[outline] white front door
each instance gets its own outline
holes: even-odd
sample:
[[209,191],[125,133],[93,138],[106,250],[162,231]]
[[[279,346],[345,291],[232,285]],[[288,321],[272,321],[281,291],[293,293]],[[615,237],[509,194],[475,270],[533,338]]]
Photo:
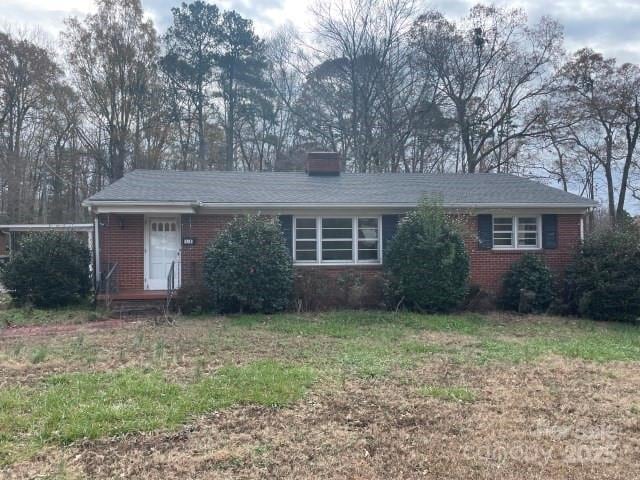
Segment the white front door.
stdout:
[[146,238],[145,255],[145,290],[167,290],[168,277],[172,263],[174,261],[174,286],[178,289],[180,281],[180,246],[181,240],[179,220],[175,217],[148,217],[145,223]]

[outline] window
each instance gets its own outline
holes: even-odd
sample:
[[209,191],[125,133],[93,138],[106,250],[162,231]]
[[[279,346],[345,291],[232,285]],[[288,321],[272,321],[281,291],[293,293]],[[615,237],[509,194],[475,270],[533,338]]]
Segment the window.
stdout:
[[493,246],[498,249],[505,248],[518,248],[522,249],[533,248],[538,248],[540,244],[540,224],[539,217],[535,216],[521,217],[501,217],[495,216],[493,219]]
[[317,237],[316,218],[296,218],[295,233],[296,242],[295,249],[295,257],[297,261],[304,262],[317,262]]
[[509,217],[494,217],[494,225],[493,229],[494,241],[494,247],[513,247],[513,218]]
[[322,218],[322,261],[353,261],[353,222],[352,218]]
[[314,218],[296,217],[294,223],[295,262],[301,264],[328,264],[379,263],[381,255],[380,250],[380,217],[318,217]]
[[358,218],[358,261],[378,261],[379,257],[379,231],[378,218]]
[[518,217],[517,221],[518,227],[518,247],[525,247],[534,248],[538,246],[538,219],[535,217]]

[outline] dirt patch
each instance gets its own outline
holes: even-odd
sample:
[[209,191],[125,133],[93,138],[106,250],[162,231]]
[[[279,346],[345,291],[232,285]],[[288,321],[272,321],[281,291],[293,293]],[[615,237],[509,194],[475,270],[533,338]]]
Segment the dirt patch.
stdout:
[[[637,394],[640,377],[638,362],[593,362],[547,355],[523,363],[474,362],[472,353],[478,349],[478,338],[450,331],[408,330],[392,340],[366,333],[360,338],[339,339],[326,336],[276,333],[265,328],[240,328],[223,318],[181,320],[176,327],[156,327],[150,322],[107,321],[111,327],[85,330],[95,324],[74,325],[81,330],[65,331],[48,339],[41,336],[7,337],[1,345],[0,385],[19,384],[36,385],[45,375],[62,371],[104,371],[131,366],[161,370],[172,381],[188,381],[229,364],[239,365],[268,357],[317,369],[319,379],[304,399],[285,409],[241,405],[193,419],[179,431],[158,431],[49,447],[30,458],[0,471],[0,478],[36,478],[48,476],[65,478],[226,479],[232,478],[335,479],[526,479],[640,478],[640,401]],[[371,349],[363,364],[381,354],[386,360],[408,354],[407,361],[393,363],[384,375],[362,378],[340,363],[343,356],[358,357],[352,346]],[[420,395],[421,387],[463,387],[474,393],[474,401],[460,402]],[[540,329],[533,323],[522,332],[523,339],[555,335],[553,320],[543,318]],[[32,350],[44,344],[48,353],[43,363],[32,364]],[[505,328],[495,328],[495,338],[502,338]]]
[[441,401],[416,395],[413,383],[382,381],[347,381],[341,390],[317,392],[291,408],[242,407],[211,414],[176,433],[155,433],[79,443],[64,450],[53,449],[11,470],[16,479],[53,471],[62,463],[69,472],[88,478],[191,478],[195,479],[240,478],[329,478],[333,479],[472,478],[482,479],[639,478],[640,428],[637,417],[629,411],[640,376],[635,368],[619,364],[615,369],[621,379],[611,379],[607,368],[555,359],[533,366],[455,369],[444,360],[430,365],[412,375],[415,384],[463,384],[476,391],[479,399],[471,404]]
[[54,325],[43,325],[8,327],[0,330],[0,338],[32,337],[37,336],[45,336],[69,334],[75,334],[81,332],[90,332],[108,329],[119,328],[140,320],[110,319],[105,320],[100,320],[82,324]]

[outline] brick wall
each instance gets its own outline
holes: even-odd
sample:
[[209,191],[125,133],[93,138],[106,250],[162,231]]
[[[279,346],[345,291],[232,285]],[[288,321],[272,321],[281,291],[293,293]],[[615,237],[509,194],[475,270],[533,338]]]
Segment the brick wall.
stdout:
[[0,231],[0,256],[4,256],[9,254],[8,249],[8,236]]
[[98,215],[99,225],[100,268],[103,275],[107,273],[111,265],[118,264],[117,271],[117,283],[119,291],[130,290],[144,290],[144,215],[122,214]]
[[226,226],[233,217],[232,215],[183,215],[181,221],[182,238],[190,237],[195,239],[195,245],[183,245],[181,258],[182,268],[182,278],[183,284],[192,280],[197,281],[201,280],[202,274],[204,251],[211,240],[215,238]]
[[[527,251],[517,250],[512,251],[506,250],[483,250],[478,248],[477,233],[477,216],[470,216],[468,220],[469,234],[465,240],[466,247],[470,257],[470,283],[479,287],[487,292],[498,293],[501,287],[503,277],[512,263],[524,255]],[[558,215],[558,244],[556,249],[538,250],[530,252],[544,257],[546,263],[557,277],[561,276],[571,260],[576,248],[580,241],[580,215],[569,215]]]
[[[381,303],[381,266],[357,266],[312,266],[296,267],[296,275],[300,282],[306,281],[309,287],[314,281],[318,284],[315,288],[318,303],[328,306],[341,306],[348,302],[353,305],[372,306]],[[100,215],[100,240],[101,262],[103,273],[107,264],[119,263],[118,278],[120,290],[144,290],[144,215]],[[479,250],[477,242],[477,217],[469,216],[467,223],[469,232],[465,240],[471,263],[470,283],[492,293],[497,293],[500,289],[502,278],[512,263],[523,255],[524,251],[509,251]],[[199,281],[202,275],[203,253],[207,245],[226,225],[233,217],[229,215],[183,215],[181,219],[182,236],[194,238],[196,243],[190,246],[182,245],[182,280],[184,284],[192,280]],[[580,240],[580,215],[558,215],[558,249],[534,251],[544,256],[546,262],[556,274],[561,275],[569,262]],[[351,285],[347,293],[340,284]],[[316,279],[300,280],[301,275]]]
[[334,266],[326,266],[302,266],[294,267],[296,297],[305,310],[312,310],[332,308],[356,308],[381,306],[383,301],[382,266],[378,265]]

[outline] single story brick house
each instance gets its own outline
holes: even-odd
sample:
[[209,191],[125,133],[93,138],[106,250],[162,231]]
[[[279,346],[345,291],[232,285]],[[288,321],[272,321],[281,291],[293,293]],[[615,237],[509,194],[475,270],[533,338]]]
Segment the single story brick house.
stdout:
[[251,213],[279,217],[296,272],[317,272],[329,278],[328,291],[340,298],[338,276],[348,273],[362,277],[369,304],[380,300],[380,284],[385,245],[394,235],[399,219],[425,197],[437,199],[447,211],[461,216],[467,227],[466,243],[471,263],[470,283],[495,294],[499,289],[502,277],[512,263],[526,252],[538,252],[555,272],[562,273],[583,235],[585,214],[596,205],[593,201],[526,179],[506,174],[363,174],[341,173],[338,156],[327,153],[308,154],[306,172],[266,172],[164,171],[134,170],[84,202],[94,216],[97,278],[108,276],[112,298],[118,300],[148,300],[165,298],[172,264],[174,283],[178,285],[200,278],[205,248],[234,216]]

